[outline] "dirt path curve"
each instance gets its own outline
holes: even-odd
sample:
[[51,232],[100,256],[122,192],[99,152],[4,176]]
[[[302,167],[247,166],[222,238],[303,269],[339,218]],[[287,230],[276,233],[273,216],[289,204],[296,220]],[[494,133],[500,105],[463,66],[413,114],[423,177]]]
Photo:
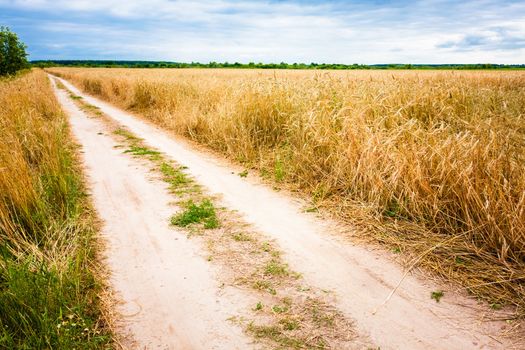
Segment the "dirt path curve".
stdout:
[[439,304],[430,298],[431,292],[439,287],[410,275],[405,278],[397,291],[386,304],[382,304],[403,277],[403,270],[381,253],[352,245],[337,238],[331,234],[335,227],[330,222],[322,221],[302,212],[300,203],[272,190],[251,177],[244,179],[235,174],[230,166],[211,155],[191,148],[187,143],[130,114],[83,93],[66,81],[61,80],[67,88],[74,92],[140,137],[149,145],[158,149],[179,163],[189,167],[188,172],[210,191],[221,195],[224,205],[243,214],[246,221],[254,225],[260,231],[275,239],[282,250],[286,253],[285,258],[293,269],[301,273],[307,283],[336,293],[338,301],[336,306],[348,317],[355,320],[360,333],[369,337],[382,349],[507,349],[512,347],[508,340],[500,335],[504,322],[490,322],[485,319],[487,309],[474,301],[448,291]]
[[165,183],[152,179],[148,169],[137,160],[123,154],[111,137],[105,134],[107,127],[99,120],[90,118],[75,105],[64,90],[55,88],[56,96],[69,116],[73,134],[82,147],[82,155],[96,209],[104,224],[102,235],[106,243],[107,263],[111,271],[110,283],[123,301],[117,311],[125,316],[118,326],[126,336],[123,345],[131,349],[249,349],[251,340],[246,337],[240,328],[226,320],[237,313],[237,308],[243,305],[243,298],[232,289],[219,288],[215,273],[202,256],[196,255],[200,248],[187,238],[185,233],[178,234],[169,228],[168,220],[174,211]]

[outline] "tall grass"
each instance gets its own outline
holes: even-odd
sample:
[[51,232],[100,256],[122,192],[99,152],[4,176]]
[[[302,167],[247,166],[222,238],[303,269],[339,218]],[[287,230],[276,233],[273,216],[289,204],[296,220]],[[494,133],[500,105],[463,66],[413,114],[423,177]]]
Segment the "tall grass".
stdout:
[[41,71],[30,71],[11,79],[0,80],[0,203],[0,347],[8,349],[46,349],[101,348],[108,344],[109,338],[101,323],[97,297],[97,283],[93,274],[93,220],[85,203],[82,180],[75,162],[74,147],[70,140],[66,120],[54,96],[46,74]]
[[141,114],[158,124],[219,151],[231,158],[256,168],[275,181],[291,184],[302,190],[319,203],[329,205],[338,216],[358,224],[379,240],[418,256],[424,255],[420,263],[440,274],[458,280],[471,291],[497,304],[510,303],[525,311],[525,76],[522,72],[383,72],[377,71],[353,72],[194,70],[62,69],[51,70],[75,83],[87,92]]

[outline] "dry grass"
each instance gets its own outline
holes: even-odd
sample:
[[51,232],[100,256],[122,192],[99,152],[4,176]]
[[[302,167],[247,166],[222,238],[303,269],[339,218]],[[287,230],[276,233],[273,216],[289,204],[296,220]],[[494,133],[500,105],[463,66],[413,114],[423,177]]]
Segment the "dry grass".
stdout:
[[525,90],[525,72],[393,72],[389,71],[341,72],[285,71],[72,69],[51,69],[87,91],[130,110],[138,112],[159,125],[204,144],[247,166],[259,169],[262,175],[278,182],[296,187],[312,198],[316,204],[329,206],[339,217],[355,223],[380,241],[415,255],[427,252],[420,263],[441,275],[459,281],[472,292],[497,304],[517,305],[521,312],[525,311]]
[[74,144],[70,141],[66,120],[54,96],[46,74],[41,71],[31,71],[14,78],[0,80],[0,316],[0,348],[47,348],[60,349],[83,348],[106,348],[110,339],[101,322],[97,297],[98,284],[94,275],[93,250],[94,217],[85,201],[82,178],[76,164]]

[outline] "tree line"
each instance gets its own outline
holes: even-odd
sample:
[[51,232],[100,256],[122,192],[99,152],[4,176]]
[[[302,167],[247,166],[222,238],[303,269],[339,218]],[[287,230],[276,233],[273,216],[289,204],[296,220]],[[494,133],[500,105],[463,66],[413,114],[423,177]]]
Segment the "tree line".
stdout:
[[181,62],[155,61],[137,61],[115,60],[37,60],[31,62],[33,66],[45,68],[55,66],[78,67],[136,68],[226,68],[249,69],[309,69],[332,70],[373,69],[449,69],[466,70],[489,69],[525,69],[525,64],[517,65],[491,64],[487,63],[483,64],[375,64],[371,65],[357,64],[298,63],[269,63],[211,62],[207,63],[193,62],[189,63]]

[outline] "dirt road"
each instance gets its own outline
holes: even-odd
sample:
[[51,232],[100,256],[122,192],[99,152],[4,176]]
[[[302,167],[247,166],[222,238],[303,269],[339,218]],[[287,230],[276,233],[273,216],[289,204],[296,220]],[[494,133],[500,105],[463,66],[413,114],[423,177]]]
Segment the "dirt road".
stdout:
[[[240,178],[236,169],[223,160],[193,148],[187,143],[130,114],[83,93],[67,82],[60,80],[67,88],[143,139],[148,144],[188,168],[197,181],[213,193],[220,194],[223,205],[240,213],[262,233],[273,238],[285,253],[285,259],[295,271],[300,272],[309,284],[334,293],[337,297],[336,307],[347,317],[355,321],[358,332],[382,349],[507,349],[513,347],[511,340],[501,336],[506,322],[487,320],[489,309],[462,295],[447,290],[439,303],[430,298],[431,292],[442,288],[410,274],[403,279],[404,271],[384,253],[357,246],[338,237],[339,225],[303,212],[300,202],[272,190],[253,177]],[[217,272],[199,254],[199,248],[180,236],[176,239],[168,233],[169,199],[163,186],[150,179],[147,171],[114,150],[110,138],[97,134],[103,127],[81,114],[64,92],[57,91],[60,101],[70,115],[74,133],[83,147],[86,166],[97,210],[105,223],[104,234],[109,243],[108,263],[114,273],[111,283],[121,292],[127,314],[138,312],[138,317],[130,317],[128,330],[141,345],[171,343],[177,348],[210,348],[210,344],[227,349],[246,348],[250,341],[239,330],[224,321],[233,314],[242,314],[243,305],[250,302],[233,288],[220,295],[214,278]],[[157,325],[169,325],[174,334],[163,333]],[[391,291],[402,281],[393,296]],[[141,310],[136,309],[135,302],[141,305]]]
[[175,234],[168,224],[169,218],[173,211],[172,200],[166,190],[166,185],[154,179],[148,169],[137,161],[123,155],[106,131],[107,127],[98,120],[89,118],[73,103],[64,90],[55,89],[60,103],[69,115],[73,134],[82,147],[82,155],[97,213],[104,222],[102,236],[107,243],[106,260],[112,273],[110,283],[122,301],[117,311],[124,316],[118,327],[129,335],[124,338],[124,346],[135,349],[248,349],[251,341],[243,334],[241,329],[228,322],[228,318],[237,314],[236,310],[243,305],[243,298],[234,290],[226,291],[220,290],[212,268],[199,253],[199,248],[183,234]]

